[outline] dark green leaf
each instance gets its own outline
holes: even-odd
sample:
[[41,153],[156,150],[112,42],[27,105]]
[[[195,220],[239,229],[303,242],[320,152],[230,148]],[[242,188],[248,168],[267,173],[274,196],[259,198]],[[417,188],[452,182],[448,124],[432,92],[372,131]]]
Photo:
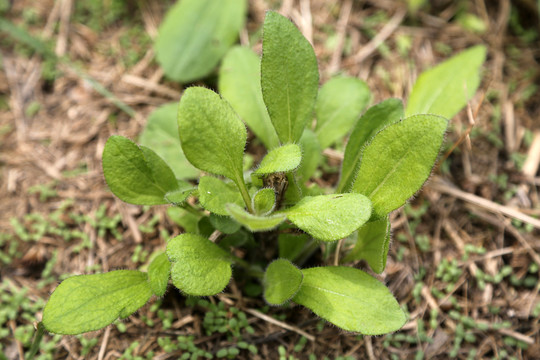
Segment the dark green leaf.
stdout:
[[170,271],[171,265],[169,261],[166,253],[162,253],[155,258],[150,264],[148,268],[148,280],[153,293],[157,296],[163,296],[166,291],[170,275]]
[[303,275],[301,271],[296,266],[286,259],[277,259],[268,266],[266,270],[263,282],[264,284],[264,299],[271,305],[281,305],[293,298],[300,288],[302,283]]
[[222,216],[211,213],[209,217],[209,220],[213,227],[215,229],[225,234],[232,234],[238,231],[242,227],[239,223],[227,216]]
[[280,233],[278,237],[279,251],[279,257],[287,259],[294,262],[301,253],[304,248],[310,237],[306,234],[302,234]]

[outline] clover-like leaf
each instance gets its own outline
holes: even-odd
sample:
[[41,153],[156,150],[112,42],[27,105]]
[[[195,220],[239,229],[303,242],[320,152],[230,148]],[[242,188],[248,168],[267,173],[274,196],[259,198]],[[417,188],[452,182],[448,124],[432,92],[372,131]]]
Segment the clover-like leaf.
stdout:
[[232,48],[226,55],[222,62],[219,74],[219,93],[229,102],[236,112],[253,132],[257,138],[261,140],[267,149],[272,149],[279,146],[279,140],[271,121],[265,104],[262,95],[260,76],[260,58],[249,48],[237,46]]
[[166,253],[161,253],[153,259],[148,268],[148,280],[153,293],[157,296],[163,296],[166,291],[170,275],[170,271],[171,265],[168,258]]
[[318,267],[301,270],[304,276],[301,288],[293,299],[293,301],[306,307],[322,318],[345,330],[361,333],[367,335],[379,335],[399,330],[407,322],[407,317],[390,291],[379,281],[360,270],[348,267]]
[[208,75],[215,67],[231,45],[236,41],[239,31],[244,26],[247,1],[243,0],[183,0],[176,3],[167,13],[159,29],[159,33],[155,45],[156,57],[168,77],[179,82],[189,82]]
[[385,127],[401,120],[404,112],[401,100],[397,99],[388,99],[369,108],[356,124],[349,138],[345,151],[337,192],[349,192],[359,169],[363,148],[375,135]]
[[183,153],[178,134],[177,118],[178,102],[165,104],[153,111],[149,116],[145,127],[139,138],[139,144],[145,146],[156,152],[171,168],[175,174],[176,178],[183,179],[195,178],[199,175],[200,171],[191,165]]
[[333,241],[341,239],[349,235],[361,226],[370,218],[371,212],[371,203],[368,198],[359,194],[335,194],[329,195],[310,196],[305,197],[294,206],[284,211],[290,221],[303,230],[317,239],[325,241]]
[[253,197],[253,209],[257,215],[266,215],[270,213],[274,210],[276,203],[276,199],[275,192],[273,188],[263,188],[258,191]]
[[166,204],[165,194],[178,189],[178,182],[173,172],[165,162],[152,150],[143,146],[138,146],[130,140],[121,136],[112,136],[107,140],[103,153],[103,170],[106,181],[110,189],[117,197],[126,202],[139,205],[151,205]]
[[200,179],[198,188],[199,190],[199,201],[206,210],[219,215],[229,215],[225,207],[227,203],[232,203],[242,206],[243,202],[242,196],[234,184],[225,182],[217,178],[208,176],[205,176]]
[[186,294],[194,296],[209,296],[214,295],[220,292],[226,287],[230,280],[232,273],[231,267],[232,261],[230,254],[209,240],[201,236],[193,234],[182,234],[170,240],[167,246],[167,254],[172,264],[171,271],[171,277],[174,285]]
[[302,151],[299,145],[293,144],[287,144],[272,150],[266,154],[257,170],[253,172],[258,175],[282,172],[289,172],[295,170],[300,165],[302,158]]
[[100,274],[73,276],[63,281],[54,291],[46,305],[43,312],[43,323],[46,329],[52,333],[68,335],[74,335],[86,332],[98,330],[110,324],[118,318],[126,318],[145,304],[152,295],[152,291],[148,282],[147,274],[139,271],[129,270],[118,270]]
[[487,50],[485,46],[479,45],[466,50],[431,69],[424,72],[420,75],[414,85],[408,100],[406,111],[406,116],[426,113],[439,115],[449,119],[456,115],[467,103],[475,93],[480,83],[480,68],[485,60]]
[[290,20],[275,12],[269,11],[266,15],[263,28],[263,53],[261,63],[261,83],[264,101],[268,109],[270,117],[281,143],[293,143],[299,140],[308,121],[311,117],[318,89],[319,78],[317,60],[312,46]]
[[400,207],[420,189],[429,176],[436,160],[443,142],[448,121],[441,117],[433,115],[414,115],[381,130],[364,149],[359,171],[352,191],[363,194],[370,198],[373,204],[374,215],[378,217],[384,217],[390,212]]
[[254,232],[261,231],[265,231],[270,230],[276,227],[286,219],[286,216],[283,214],[277,214],[265,216],[260,216],[251,214],[242,207],[236,204],[228,204],[226,208],[230,216],[248,229]]
[[371,96],[370,90],[365,82],[359,79],[350,77],[336,77],[331,79],[322,86],[318,94],[315,109],[317,120],[315,130],[320,144],[323,149],[333,144],[336,140],[340,139],[351,130],[365,108],[369,104]]
[[387,216],[386,218],[381,219],[364,224],[358,231],[356,244],[352,251],[345,256],[342,262],[348,262],[362,259],[366,260],[373,271],[379,274],[383,272],[385,268],[389,248],[390,238],[390,223]]
[[245,126],[228,103],[213,91],[200,87],[191,87],[186,90],[180,101],[178,111],[178,118],[179,134],[183,151],[188,160],[196,167],[204,171],[225,176],[239,184],[243,184],[243,156],[247,134]]
[[264,286],[264,299],[271,305],[281,305],[293,298],[300,288],[303,279],[303,275],[300,269],[299,269],[287,259],[277,259],[268,266],[265,273],[263,282]]

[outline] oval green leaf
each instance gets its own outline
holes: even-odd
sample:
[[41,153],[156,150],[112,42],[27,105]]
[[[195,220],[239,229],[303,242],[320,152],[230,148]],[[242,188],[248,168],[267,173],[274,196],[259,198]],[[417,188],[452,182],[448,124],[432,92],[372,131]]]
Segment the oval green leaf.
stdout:
[[301,163],[299,167],[296,171],[301,182],[304,182],[310,179],[310,178],[314,173],[317,169],[322,159],[322,150],[317,138],[314,132],[309,129],[305,129],[299,142],[302,149],[302,159]]
[[180,101],[178,112],[178,120],[179,132],[182,148],[188,160],[196,167],[204,171],[225,176],[238,183],[243,181],[243,156],[247,134],[245,126],[227,102],[214,92],[208,89],[200,87],[191,87],[185,91]]
[[54,291],[46,305],[43,312],[43,324],[47,330],[53,333],[67,335],[73,335],[98,330],[110,324],[119,317],[126,318],[145,304],[152,295],[152,291],[148,282],[147,274],[139,271],[129,270],[119,270],[101,274],[73,276],[63,281]]
[[263,188],[258,191],[253,197],[253,209],[257,215],[266,215],[270,213],[274,210],[276,204],[276,200],[275,191],[273,188]]
[[186,294],[194,296],[210,296],[219,293],[226,287],[230,280],[232,273],[231,266],[232,262],[230,254],[209,240],[198,235],[192,234],[182,234],[170,240],[167,246],[167,254],[172,264],[171,271],[171,277],[174,285]]
[[475,93],[480,83],[481,78],[480,73],[480,69],[485,60],[487,50],[485,46],[480,45],[468,49],[431,69],[424,72],[420,75],[414,85],[408,100],[406,111],[406,116],[426,113],[439,115],[449,119],[456,115],[467,103]]
[[231,105],[236,112],[253,132],[257,138],[261,140],[267,149],[272,149],[279,146],[279,140],[271,121],[265,104],[262,95],[260,76],[260,59],[251,49],[244,47],[237,46],[232,48],[223,59],[219,75],[219,92]]
[[270,151],[263,159],[254,174],[268,174],[282,172],[289,172],[295,170],[300,165],[302,158],[302,151],[299,145],[293,144],[287,144]]
[[162,297],[165,293],[167,288],[168,282],[170,275],[170,271],[171,265],[169,261],[166,253],[162,253],[155,258],[150,264],[148,268],[148,280],[153,293],[157,296]]
[[239,32],[245,23],[246,0],[183,0],[176,3],[167,13],[160,27],[155,46],[157,60],[164,70],[165,74],[173,80],[184,83],[204,77],[212,71],[229,48],[236,41]]
[[290,221],[303,230],[317,239],[325,241],[333,241],[341,239],[349,235],[361,226],[370,218],[371,212],[371,203],[368,198],[359,194],[336,194],[332,195],[309,196],[304,198],[294,206],[284,211]]
[[350,136],[345,150],[339,182],[336,192],[348,192],[351,188],[358,171],[363,148],[375,135],[385,127],[401,120],[404,112],[401,100],[397,99],[388,99],[369,108],[356,124]]
[[264,101],[268,109],[270,117],[281,143],[293,143],[299,140],[308,121],[311,117],[318,89],[319,78],[317,61],[313,48],[296,27],[290,20],[275,12],[269,11],[266,16],[263,28],[263,54],[261,62],[261,83]]
[[219,215],[229,215],[225,207],[229,203],[233,203],[242,206],[243,204],[243,200],[241,194],[233,183],[227,183],[217,178],[208,176],[205,176],[200,179],[198,187],[199,191],[199,202],[206,210]]
[[390,212],[400,207],[420,189],[429,176],[436,160],[443,142],[448,121],[441,117],[433,115],[415,115],[407,118],[384,129],[375,136],[370,144],[364,148],[359,172],[351,191],[363,194],[372,200],[374,214],[378,217],[384,217]]
[[231,217],[251,231],[255,232],[260,231],[265,231],[270,230],[276,227],[284,221],[285,221],[286,217],[284,214],[278,214],[266,216],[262,216],[254,215],[249,213],[242,207],[236,204],[228,204],[226,208],[228,212]]
[[317,267],[302,270],[304,277],[302,285],[293,301],[306,307],[322,318],[345,330],[361,333],[367,335],[381,335],[399,330],[407,322],[407,317],[390,291],[382,283],[360,270],[347,267]]
[[300,288],[303,279],[303,275],[300,269],[299,269],[287,259],[277,259],[270,264],[267,268],[263,279],[264,289],[264,299],[271,305],[281,305],[293,298]]
[[366,83],[360,79],[349,77],[336,77],[331,79],[323,85],[319,91],[315,107],[315,111],[317,119],[315,130],[320,144],[323,149],[328,147],[348,133],[359,118],[362,112],[370,102],[371,97],[371,93]]
[[117,197],[126,202],[139,205],[151,205],[166,204],[165,194],[178,188],[178,182],[173,172],[163,160],[154,152],[148,148],[138,146],[130,140],[121,136],[112,136],[107,140],[103,153],[103,170],[106,182],[110,189]]

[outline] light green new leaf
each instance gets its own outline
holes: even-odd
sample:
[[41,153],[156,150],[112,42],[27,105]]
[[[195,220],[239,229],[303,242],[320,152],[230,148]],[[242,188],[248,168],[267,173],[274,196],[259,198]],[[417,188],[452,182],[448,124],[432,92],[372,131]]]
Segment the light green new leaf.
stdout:
[[139,271],[129,270],[119,270],[101,274],[73,276],[63,281],[54,291],[44,309],[43,316],[43,323],[46,329],[54,334],[73,335],[98,330],[110,324],[119,317],[126,318],[145,304],[152,295],[152,291],[148,282],[147,274]]
[[200,87],[191,87],[186,90],[180,101],[178,112],[178,120],[179,132],[182,148],[187,158],[195,167],[208,172],[228,177],[237,183],[243,183],[243,156],[247,134],[245,126],[227,102],[214,92],[208,89]]
[[228,204],[226,208],[228,212],[231,217],[251,231],[255,232],[260,231],[265,231],[270,230],[276,227],[286,219],[286,216],[283,214],[278,214],[267,216],[260,216],[251,214],[244,210],[244,208],[236,204]]
[[170,271],[171,265],[168,258],[166,253],[162,253],[155,258],[150,264],[148,268],[148,280],[153,293],[157,296],[163,296],[166,291],[170,275]]
[[358,230],[357,241],[354,248],[343,260],[344,263],[362,259],[366,260],[373,271],[378,274],[382,273],[385,269],[390,240],[390,223],[387,217],[382,219],[367,223]]
[[301,182],[304,182],[310,179],[310,178],[314,173],[317,169],[322,159],[322,150],[317,137],[314,132],[309,129],[305,129],[299,142],[302,149],[302,159],[301,163],[299,167],[296,171]]
[[358,171],[362,154],[363,147],[380,131],[385,127],[401,120],[404,112],[401,100],[397,99],[388,99],[380,103],[369,108],[356,124],[349,138],[345,151],[342,166],[339,184],[336,191],[339,192],[348,192],[351,188]]
[[243,202],[242,196],[234,184],[225,182],[217,178],[208,176],[205,176],[200,179],[198,188],[199,190],[199,202],[206,210],[219,215],[229,215],[225,208],[226,204],[233,203],[242,206]]
[[226,287],[230,280],[232,273],[231,267],[232,261],[230,254],[209,240],[198,235],[192,234],[182,234],[170,240],[167,246],[167,254],[172,264],[171,271],[171,277],[174,285],[186,294],[194,296],[209,296],[214,295],[220,292]]
[[263,279],[264,289],[264,299],[271,305],[281,305],[293,298],[300,288],[303,279],[303,275],[300,269],[299,269],[287,259],[277,259],[270,264],[267,268]]
[[163,105],[152,112],[149,116],[145,127],[139,138],[139,143],[155,151],[171,168],[174,171],[176,178],[181,179],[195,178],[199,176],[200,171],[191,165],[183,153],[178,134],[177,118],[178,102]]
[[218,85],[220,94],[228,101],[236,112],[254,133],[257,138],[261,140],[267,149],[272,149],[279,146],[279,140],[271,121],[265,104],[262,95],[260,75],[260,59],[251,49],[244,47],[237,46],[232,48],[223,59],[219,75],[219,81]]
[[364,149],[359,171],[352,191],[366,195],[372,201],[374,215],[382,217],[402,206],[412,196],[420,189],[429,176],[439,153],[444,137],[448,121],[441,117],[433,115],[418,115],[409,117],[382,130]]
[[317,267],[302,270],[304,277],[302,285],[293,301],[310,309],[316,314],[344,330],[358,332],[367,335],[380,335],[399,330],[407,322],[407,317],[392,294],[382,283],[360,270],[348,267]]
[[181,188],[177,190],[171,191],[165,194],[164,199],[169,203],[175,205],[179,205],[184,203],[185,201],[191,194],[196,188],[190,186],[185,188]]
[[263,188],[258,191],[253,197],[252,202],[253,200],[253,206],[252,206],[254,210],[257,215],[267,215],[273,211],[276,204],[275,192],[273,188]]
[[173,172],[163,160],[154,152],[148,148],[138,146],[130,140],[121,136],[112,136],[107,140],[103,153],[103,170],[106,181],[110,189],[117,197],[126,202],[139,205],[149,205],[166,204],[167,202],[164,198],[165,194],[178,189],[178,183]]
[[157,39],[155,44],[156,58],[167,76],[173,80],[184,83],[192,81],[206,76],[213,70],[232,44],[236,41],[239,32],[245,23],[246,0],[181,0],[168,11],[160,27]]
[[317,239],[325,241],[333,241],[341,239],[349,235],[362,225],[370,218],[371,212],[371,203],[368,198],[359,194],[335,194],[331,195],[309,196],[299,201],[296,205],[284,211],[290,221],[303,230]]
[[299,140],[307,122],[311,118],[314,105],[317,94],[319,77],[316,57],[313,48],[296,27],[290,20],[275,12],[269,11],[266,16],[263,28],[263,53],[261,63],[261,83],[264,101],[268,109],[270,117],[281,143],[293,143]]
[[360,79],[348,77],[335,77],[324,84],[319,91],[315,107],[315,111],[317,119],[315,130],[320,144],[323,149],[328,147],[349,132],[365,108],[370,103],[371,93],[366,83]]
[[267,153],[261,162],[259,168],[253,173],[258,174],[268,174],[282,172],[289,172],[295,170],[300,165],[302,158],[302,152],[300,146],[293,144],[287,144],[274,149]]
[[466,50],[433,68],[422,73],[418,78],[411,91],[406,109],[406,116],[426,113],[439,115],[449,119],[455,116],[467,103],[475,93],[481,80],[480,69],[485,60],[487,50],[485,46],[479,45]]

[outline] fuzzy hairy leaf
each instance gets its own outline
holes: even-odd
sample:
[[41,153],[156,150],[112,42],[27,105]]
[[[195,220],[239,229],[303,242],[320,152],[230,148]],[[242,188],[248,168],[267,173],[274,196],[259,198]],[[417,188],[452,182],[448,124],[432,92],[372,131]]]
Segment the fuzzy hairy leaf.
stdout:
[[171,277],[174,285],[186,294],[194,296],[209,296],[214,295],[220,292],[226,287],[230,280],[232,273],[231,267],[232,261],[230,254],[209,240],[201,236],[193,234],[182,234],[170,240],[167,246],[167,254],[172,264],[171,271]]
[[228,212],[231,217],[251,231],[255,232],[258,231],[265,231],[270,230],[276,227],[286,219],[286,216],[283,214],[278,214],[266,216],[260,216],[251,214],[246,211],[243,207],[236,204],[228,204],[226,208]]
[[485,60],[487,50],[485,46],[479,45],[466,50],[431,69],[424,72],[420,75],[414,85],[408,100],[406,111],[406,116],[426,113],[439,115],[449,119],[455,116],[467,103],[475,93],[480,83],[481,78],[480,73],[480,69]]
[[322,158],[321,150],[322,150],[317,137],[314,132],[308,129],[305,129],[299,141],[299,143],[302,149],[302,160],[300,165],[296,171],[301,181],[305,182],[305,181],[309,180],[316,170],[321,162]]
[[293,298],[300,288],[303,279],[303,275],[300,269],[299,269],[287,259],[277,259],[268,266],[265,273],[263,282],[264,286],[264,299],[271,305],[281,305]]
[[241,224],[232,219],[228,216],[222,216],[212,213],[208,218],[210,223],[214,229],[219,231],[225,234],[232,234],[236,232],[241,228]]
[[387,127],[377,134],[370,144],[364,148],[360,169],[353,187],[353,191],[364,195],[372,200],[374,214],[378,217],[384,217],[390,212],[400,207],[420,189],[429,176],[436,160],[443,142],[448,121],[441,117],[433,115],[415,115]]
[[258,191],[253,197],[253,209],[257,215],[266,215],[273,211],[275,206],[276,202],[275,192],[273,188],[263,188]]
[[302,151],[299,145],[293,144],[287,144],[274,149],[267,153],[263,159],[260,165],[254,173],[257,174],[268,174],[282,172],[289,172],[295,170],[300,165],[302,158]]
[[119,270],[101,274],[73,276],[65,280],[55,289],[43,311],[43,323],[46,329],[54,334],[73,335],[98,330],[110,324],[119,317],[126,318],[145,304],[152,295],[152,291],[148,282],[147,274],[139,271],[129,270]]
[[103,170],[106,181],[110,189],[117,197],[126,202],[139,205],[151,205],[166,204],[165,194],[178,189],[178,182],[173,172],[163,160],[153,151],[143,146],[138,146],[130,140],[121,136],[112,136],[107,140],[103,153]]
[[369,108],[356,124],[349,138],[345,151],[341,171],[339,184],[337,190],[339,192],[348,192],[351,188],[358,171],[362,155],[362,151],[365,145],[380,131],[385,127],[401,120],[404,112],[401,100],[397,99],[388,99]]
[[242,206],[243,202],[242,196],[234,184],[225,182],[217,178],[208,176],[202,176],[198,184],[199,194],[199,202],[206,210],[219,215],[229,215],[225,207],[228,203],[232,203]]
[[378,274],[382,273],[385,269],[390,240],[390,223],[387,217],[382,219],[366,223],[358,230],[357,241],[354,248],[343,260],[343,262],[348,262],[362,259],[366,260],[373,271]]
[[260,59],[251,49],[244,47],[236,46],[231,49],[224,58],[220,69],[219,78],[219,93],[229,102],[236,112],[253,132],[257,138],[261,140],[267,149],[272,149],[279,146],[279,140],[271,121],[265,104],[262,95],[260,75]]
[[159,29],[159,33],[155,44],[156,58],[169,78],[182,83],[189,82],[206,76],[213,70],[232,44],[236,41],[239,32],[245,23],[246,0],[183,0],[176,3],[167,13]]
[[158,108],[150,114],[145,127],[139,138],[139,143],[155,151],[171,168],[175,174],[176,178],[183,179],[195,178],[199,175],[200,171],[191,165],[183,153],[178,134],[177,118],[178,102],[166,104]]
[[162,297],[165,293],[167,288],[168,282],[170,275],[170,271],[171,265],[169,261],[166,253],[162,253],[155,258],[150,264],[148,268],[148,280],[153,293],[157,296]]
[[261,62],[261,83],[264,101],[268,109],[270,117],[281,143],[294,143],[300,139],[307,122],[311,117],[318,89],[319,78],[317,61],[313,48],[296,27],[290,20],[275,12],[269,11],[266,16],[263,28],[263,54]]
[[325,241],[334,241],[348,236],[362,225],[370,218],[371,212],[371,201],[366,197],[351,193],[349,194],[340,194],[311,196],[305,197],[294,206],[284,211],[290,221],[303,230],[317,239]]
[[243,156],[247,134],[245,126],[227,102],[214,92],[208,89],[200,87],[191,87],[186,90],[180,101],[178,112],[178,120],[179,132],[182,148],[188,160],[196,167],[204,171],[228,177],[237,183],[243,182]]
[[360,270],[347,267],[318,267],[301,270],[304,276],[302,285],[299,291],[293,299],[293,301],[310,309],[316,314],[324,319],[345,330],[361,333],[367,335],[380,335],[398,330],[405,324],[407,317],[390,291],[382,283]]
[[318,94],[315,109],[317,120],[315,129],[320,145],[324,149],[331,145],[349,132],[360,116],[362,112],[370,102],[371,94],[369,89],[366,83],[360,79],[349,77],[336,77],[331,79],[322,86]]

